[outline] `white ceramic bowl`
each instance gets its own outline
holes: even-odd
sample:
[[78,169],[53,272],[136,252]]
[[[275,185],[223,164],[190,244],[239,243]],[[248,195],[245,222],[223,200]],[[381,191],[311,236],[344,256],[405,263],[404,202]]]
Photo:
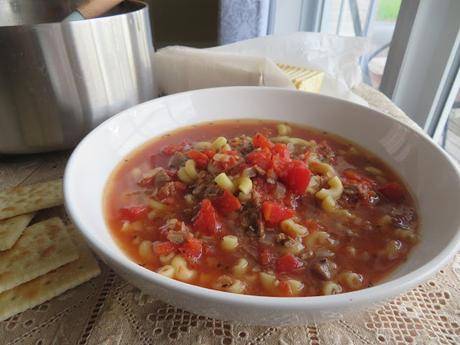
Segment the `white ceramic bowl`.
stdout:
[[[233,87],[193,91],[156,99],[129,109],[111,118],[92,131],[76,148],[67,165],[64,181],[65,203],[70,216],[94,251],[111,267],[128,281],[148,293],[175,306],[210,317],[261,325],[290,325],[327,319],[341,318],[346,311],[373,306],[410,288],[427,279],[442,267],[457,251],[460,238],[460,177],[455,163],[426,136],[386,115],[355,104],[319,95],[279,89],[242,87]],[[258,118],[288,121],[332,132],[358,143],[383,159],[403,177],[416,199],[421,220],[421,241],[415,248],[405,263],[384,282],[373,287],[353,292],[331,296],[284,298],[239,295],[206,289],[163,277],[136,264],[127,258],[112,239],[104,219],[102,209],[102,194],[109,175],[120,161],[134,149],[149,139],[176,128],[206,121],[233,118]]]

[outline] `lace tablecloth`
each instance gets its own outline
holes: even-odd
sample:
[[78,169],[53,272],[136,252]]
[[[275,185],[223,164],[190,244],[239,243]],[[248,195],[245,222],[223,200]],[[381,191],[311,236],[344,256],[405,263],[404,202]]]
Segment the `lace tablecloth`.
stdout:
[[[241,344],[388,344],[460,344],[460,254],[453,261],[429,281],[385,304],[377,311],[356,313],[344,319],[322,323],[314,323],[299,327],[281,328],[256,327],[210,319],[175,308],[144,294],[118,276],[101,262],[102,272],[100,276],[52,300],[0,323],[0,344],[31,344],[38,345],[53,344],[64,345],[69,344],[90,345],[129,344]],[[0,157],[0,190],[20,184],[27,184],[62,176],[68,153],[5,157]],[[371,106],[412,125],[417,126],[383,95],[367,86],[361,85],[353,91],[369,102]]]

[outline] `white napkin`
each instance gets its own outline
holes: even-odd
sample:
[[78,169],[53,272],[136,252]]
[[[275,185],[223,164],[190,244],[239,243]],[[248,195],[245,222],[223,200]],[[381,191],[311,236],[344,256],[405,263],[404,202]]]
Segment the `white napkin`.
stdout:
[[294,89],[294,86],[286,75],[278,68],[274,62],[264,57],[248,56],[237,54],[215,52],[199,49],[177,46],[163,48],[154,54],[154,63],[155,75],[160,93],[171,94],[184,91],[210,87],[248,85],[253,86],[269,86],[289,88]]
[[362,38],[333,36],[319,33],[298,32],[293,34],[278,35],[256,38],[218,47],[207,49],[198,49],[178,46],[163,48],[154,54],[154,62],[155,76],[160,92],[168,94],[189,90],[211,87],[242,85],[273,86],[293,88],[292,84],[275,63],[283,63],[306,68],[323,71],[325,75],[320,93],[362,104],[367,105],[366,101],[352,92],[351,88],[361,81],[361,73],[359,63],[359,57],[365,52],[366,40]]

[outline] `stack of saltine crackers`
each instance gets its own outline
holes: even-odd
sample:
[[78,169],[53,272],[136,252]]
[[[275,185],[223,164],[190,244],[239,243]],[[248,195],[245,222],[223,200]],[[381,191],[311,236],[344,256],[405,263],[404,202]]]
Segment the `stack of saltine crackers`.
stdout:
[[7,191],[0,191],[0,321],[44,302],[96,276],[101,272],[97,262],[75,229],[70,225],[66,226],[59,217],[53,217],[30,225],[37,211],[63,204],[62,179],[32,185],[17,187]]

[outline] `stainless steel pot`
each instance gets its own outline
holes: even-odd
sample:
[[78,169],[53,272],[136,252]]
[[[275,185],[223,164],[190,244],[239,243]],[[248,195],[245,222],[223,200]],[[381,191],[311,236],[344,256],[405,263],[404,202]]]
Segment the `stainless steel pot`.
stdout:
[[91,129],[104,120],[122,110],[155,97],[152,63],[153,47],[147,5],[137,1],[125,1],[106,17],[73,22],[60,22],[71,10],[75,1],[53,0],[40,1],[32,0],[0,0],[0,153],[31,153],[71,148]]

